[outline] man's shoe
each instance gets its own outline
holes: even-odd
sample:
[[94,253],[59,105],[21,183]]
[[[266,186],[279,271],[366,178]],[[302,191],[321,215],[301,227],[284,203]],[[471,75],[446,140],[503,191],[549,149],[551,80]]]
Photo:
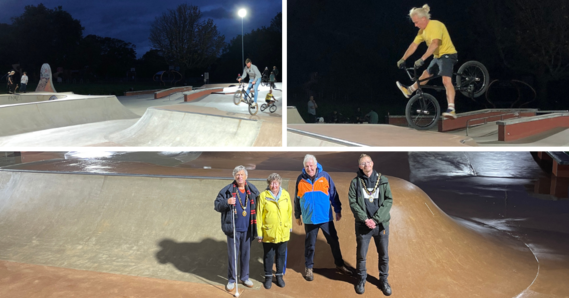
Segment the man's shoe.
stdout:
[[389,283],[385,280],[380,280],[379,283],[379,288],[383,293],[386,296],[390,296],[392,293],[391,287],[390,287]]
[[264,285],[265,289],[270,289],[272,285],[272,276],[268,277],[270,276],[265,276]]
[[242,281],[242,282],[244,286],[251,288],[255,285],[253,283],[250,279],[246,279],[248,280]]
[[233,290],[235,287],[235,283],[233,282],[228,282],[228,284],[226,286],[226,290],[229,291]]
[[399,89],[403,94],[406,98],[410,98],[413,92],[410,91],[408,86],[406,86],[397,81],[396,84]]
[[442,114],[443,117],[447,118],[451,118],[455,119],[457,118],[455,110],[447,109],[447,111],[443,113]]
[[307,281],[313,281],[314,278],[313,273],[313,268],[305,268],[305,276],[304,276]]
[[276,282],[277,286],[281,287],[282,289],[285,285],[285,281],[284,283],[283,276],[281,275],[276,275]]
[[356,283],[355,290],[357,294],[363,294],[365,291],[365,285],[366,281],[365,280],[361,280],[357,285]]
[[352,273],[349,269],[344,266],[336,266],[336,269],[339,273],[347,275],[352,275]]

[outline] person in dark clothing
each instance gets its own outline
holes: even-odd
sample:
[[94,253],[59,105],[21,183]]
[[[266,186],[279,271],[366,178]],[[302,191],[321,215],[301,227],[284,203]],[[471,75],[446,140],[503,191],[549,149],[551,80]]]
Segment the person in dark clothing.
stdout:
[[[253,288],[253,283],[249,278],[249,271],[250,249],[251,242],[257,238],[256,211],[256,205],[259,192],[255,186],[247,182],[247,169],[243,166],[237,166],[233,172],[235,180],[220,191],[214,203],[214,209],[221,213],[221,223],[222,231],[227,235],[228,261],[228,283],[226,287],[227,292],[235,289],[236,276],[235,259],[237,254],[240,261],[240,277],[242,284],[250,288]],[[234,250],[234,241],[237,248],[237,251]],[[235,224],[235,236],[233,231]]]
[[337,112],[335,109],[331,115],[330,120],[331,123],[342,123],[343,117],[342,119],[342,114]]
[[279,75],[279,71],[275,65],[273,68],[273,72],[275,76],[275,77]]
[[15,93],[14,92],[15,84],[14,79],[15,71],[12,71],[8,73],[7,82],[8,86],[8,90],[9,94]]
[[355,112],[354,117],[355,118],[354,123],[359,124],[363,123],[363,115],[360,108],[358,107]]
[[359,169],[355,178],[351,182],[349,190],[349,200],[350,206],[355,218],[355,227],[357,246],[357,270],[359,277],[359,281],[354,288],[358,294],[363,294],[365,290],[365,285],[367,276],[366,263],[366,257],[371,239],[372,237],[375,243],[378,255],[378,265],[380,274],[379,279],[379,287],[383,294],[387,296],[391,295],[392,291],[388,281],[389,260],[388,253],[389,231],[390,211],[393,201],[392,195],[388,179],[373,169],[374,164],[370,156],[362,154],[359,159]]

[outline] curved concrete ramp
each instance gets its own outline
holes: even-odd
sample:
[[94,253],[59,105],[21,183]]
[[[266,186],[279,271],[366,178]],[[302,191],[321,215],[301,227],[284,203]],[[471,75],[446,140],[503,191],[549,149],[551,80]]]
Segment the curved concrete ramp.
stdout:
[[[218,191],[231,181],[226,179],[147,177],[42,173],[2,171],[0,175],[0,247],[0,259],[15,262],[127,275],[194,282],[197,289],[206,284],[213,296],[224,286],[227,264],[225,235],[220,231],[219,214],[213,210],[213,201]],[[535,257],[524,244],[501,232],[456,221],[445,214],[416,186],[401,179],[389,177],[394,197],[390,230],[390,282],[394,290],[394,297],[516,297],[530,287],[537,275],[538,267]],[[315,267],[315,281],[309,284],[301,277],[304,270],[304,228],[295,224],[288,247],[287,288],[272,290],[274,297],[354,297],[353,279],[335,273],[333,261],[330,251],[321,233],[316,244]],[[336,223],[344,258],[348,265],[355,265],[355,248],[354,221],[345,196],[353,173],[333,173],[344,208],[342,221]],[[247,289],[248,297],[265,297],[267,292],[260,290],[262,277],[262,247],[254,241],[251,254],[251,278],[255,283],[255,289]],[[371,243],[368,255],[368,275],[377,278],[377,256]],[[293,173],[282,173],[284,188],[294,193]],[[381,293],[371,284],[367,284],[366,295],[377,297]],[[252,181],[261,190],[266,185],[265,181]],[[27,276],[27,282],[32,283],[34,279]]]
[[288,146],[397,146],[476,146],[472,138],[430,131],[420,131],[409,128],[378,124],[288,124],[287,139]]
[[28,103],[0,106],[0,136],[4,136],[20,134],[29,132],[61,127],[105,121],[138,118],[138,116],[123,106],[115,96],[91,96],[71,95],[67,98],[58,100]]
[[222,111],[214,108],[201,107],[189,105],[174,105],[169,106],[148,108],[144,115],[136,124],[125,130],[112,134],[108,138],[111,142],[125,146],[159,146],[163,147],[198,146],[202,147],[217,146],[245,147],[250,146],[282,146],[282,117],[261,117]]
[[288,106],[287,109],[287,124],[304,124],[305,122],[301,116],[300,115],[296,107],[292,106]]
[[47,101],[51,99],[59,99],[70,98],[74,97],[73,92],[68,92],[52,93],[44,92],[40,93],[35,91],[34,93],[30,93],[10,94],[0,95],[0,105],[7,105],[25,103],[44,101]]

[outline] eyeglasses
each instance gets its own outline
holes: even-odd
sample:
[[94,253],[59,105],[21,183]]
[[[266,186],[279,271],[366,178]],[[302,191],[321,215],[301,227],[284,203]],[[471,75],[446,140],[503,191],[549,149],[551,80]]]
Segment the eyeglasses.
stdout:
[[368,162],[364,162],[360,163],[360,166],[370,165],[373,163],[370,161],[366,161]]

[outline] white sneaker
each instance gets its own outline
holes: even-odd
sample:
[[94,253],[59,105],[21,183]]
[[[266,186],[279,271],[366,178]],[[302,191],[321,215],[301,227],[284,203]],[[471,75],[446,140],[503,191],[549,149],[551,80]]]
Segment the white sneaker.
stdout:
[[235,283],[233,282],[229,282],[226,286],[226,290],[229,291],[233,290],[235,287]]
[[397,80],[396,84],[397,86],[406,98],[410,98],[413,92],[410,91],[408,86],[403,85],[399,82]]

